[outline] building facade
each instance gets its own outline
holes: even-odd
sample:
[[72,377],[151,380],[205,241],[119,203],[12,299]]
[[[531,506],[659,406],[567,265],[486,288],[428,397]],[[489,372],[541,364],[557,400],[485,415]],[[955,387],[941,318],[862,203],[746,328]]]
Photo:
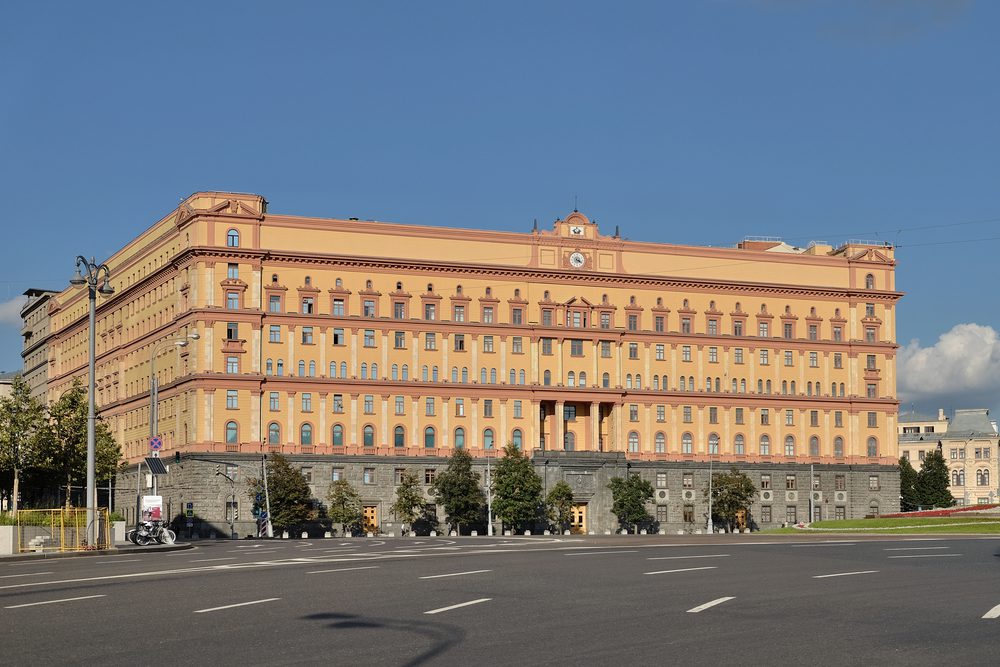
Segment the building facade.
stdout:
[[1000,473],[1000,438],[995,420],[991,419],[988,409],[958,409],[950,420],[941,408],[936,419],[910,412],[899,416],[899,454],[918,469],[927,453],[936,449],[940,450],[949,468],[951,493],[959,506],[991,504],[999,501],[998,480]]
[[48,344],[50,333],[48,308],[50,298],[58,292],[52,290],[30,289],[23,294],[28,298],[21,310],[22,325],[21,334],[23,339],[22,358],[22,374],[32,393],[36,398],[46,399],[49,365],[49,351]]
[[[733,248],[707,248],[636,242],[601,234],[597,225],[575,210],[548,230],[514,233],[275,215],[261,196],[207,192],[195,194],[107,260],[116,294],[97,303],[97,402],[132,464],[148,454],[151,371],[158,377],[158,432],[168,455],[176,449],[194,460],[247,462],[269,452],[283,452],[310,470],[320,501],[338,468],[363,480],[372,524],[386,525],[396,471],[401,462],[429,479],[454,448],[466,448],[481,461],[508,442],[531,451],[540,473],[575,483],[579,501],[578,527],[600,532],[613,527],[605,479],[623,470],[647,476],[659,490],[651,513],[670,531],[704,523],[703,485],[711,466],[741,466],[764,488],[754,512],[760,525],[808,519],[810,503],[823,519],[898,510],[895,301],[893,248],[866,242],[796,248],[776,241],[746,241]],[[57,397],[75,377],[87,373],[87,291],[72,287],[51,297],[48,396]],[[222,516],[228,485],[208,477],[176,484],[209,494],[205,516]],[[159,487],[171,495],[173,470]]]

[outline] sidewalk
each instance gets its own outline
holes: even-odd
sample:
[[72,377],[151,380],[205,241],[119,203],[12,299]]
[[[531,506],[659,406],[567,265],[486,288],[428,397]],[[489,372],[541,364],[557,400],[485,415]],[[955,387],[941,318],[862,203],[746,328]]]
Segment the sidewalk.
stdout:
[[159,544],[146,546],[141,546],[128,543],[117,545],[113,548],[102,550],[33,552],[29,552],[4,555],[0,555],[0,563],[36,560],[43,560],[67,558],[87,557],[110,556],[134,553],[165,552],[192,549],[195,545],[188,543],[177,543],[170,545]]

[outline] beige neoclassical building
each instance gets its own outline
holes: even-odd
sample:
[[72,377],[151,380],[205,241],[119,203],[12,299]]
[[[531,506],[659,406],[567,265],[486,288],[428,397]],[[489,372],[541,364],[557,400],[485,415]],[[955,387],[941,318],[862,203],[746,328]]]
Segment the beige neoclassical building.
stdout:
[[[97,304],[97,399],[132,464],[149,454],[151,359],[158,379],[158,434],[170,452],[246,466],[272,450],[287,453],[307,468],[319,499],[337,474],[359,480],[372,500],[366,515],[375,526],[390,522],[386,510],[400,466],[421,469],[428,482],[453,448],[464,447],[480,458],[510,441],[530,451],[550,484],[557,478],[575,481],[581,508],[577,529],[601,530],[611,526],[603,480],[615,471],[632,470],[657,481],[656,518],[663,526],[683,526],[703,511],[699,487],[708,461],[750,470],[763,490],[755,515],[760,523],[808,519],[855,515],[898,508],[895,303],[893,247],[859,242],[798,248],[777,241],[748,240],[727,249],[631,241],[605,233],[578,211],[546,228],[517,233],[272,214],[262,196],[216,192],[195,193],[107,260],[116,294]],[[49,298],[48,395],[54,398],[87,369],[87,301],[85,289],[71,287]],[[238,512],[242,498],[224,503],[225,512]]]

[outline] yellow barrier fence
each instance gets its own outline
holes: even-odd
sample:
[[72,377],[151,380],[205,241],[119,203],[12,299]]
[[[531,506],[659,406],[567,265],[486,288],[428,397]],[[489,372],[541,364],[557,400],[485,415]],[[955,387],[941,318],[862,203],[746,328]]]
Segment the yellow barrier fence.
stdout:
[[88,509],[52,509],[18,510],[16,517],[18,552],[56,552],[93,550],[111,548],[111,535],[108,508],[93,508],[93,514],[95,539],[93,544],[89,544],[87,527]]

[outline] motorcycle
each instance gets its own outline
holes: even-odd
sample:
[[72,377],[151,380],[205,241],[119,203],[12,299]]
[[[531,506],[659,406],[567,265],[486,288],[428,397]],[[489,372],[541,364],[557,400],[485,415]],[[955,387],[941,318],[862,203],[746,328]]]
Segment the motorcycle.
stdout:
[[176,541],[176,536],[175,532],[164,526],[162,522],[154,521],[140,521],[137,527],[131,530],[126,534],[126,538],[130,541],[140,546],[145,546],[153,543],[168,544],[172,544]]

